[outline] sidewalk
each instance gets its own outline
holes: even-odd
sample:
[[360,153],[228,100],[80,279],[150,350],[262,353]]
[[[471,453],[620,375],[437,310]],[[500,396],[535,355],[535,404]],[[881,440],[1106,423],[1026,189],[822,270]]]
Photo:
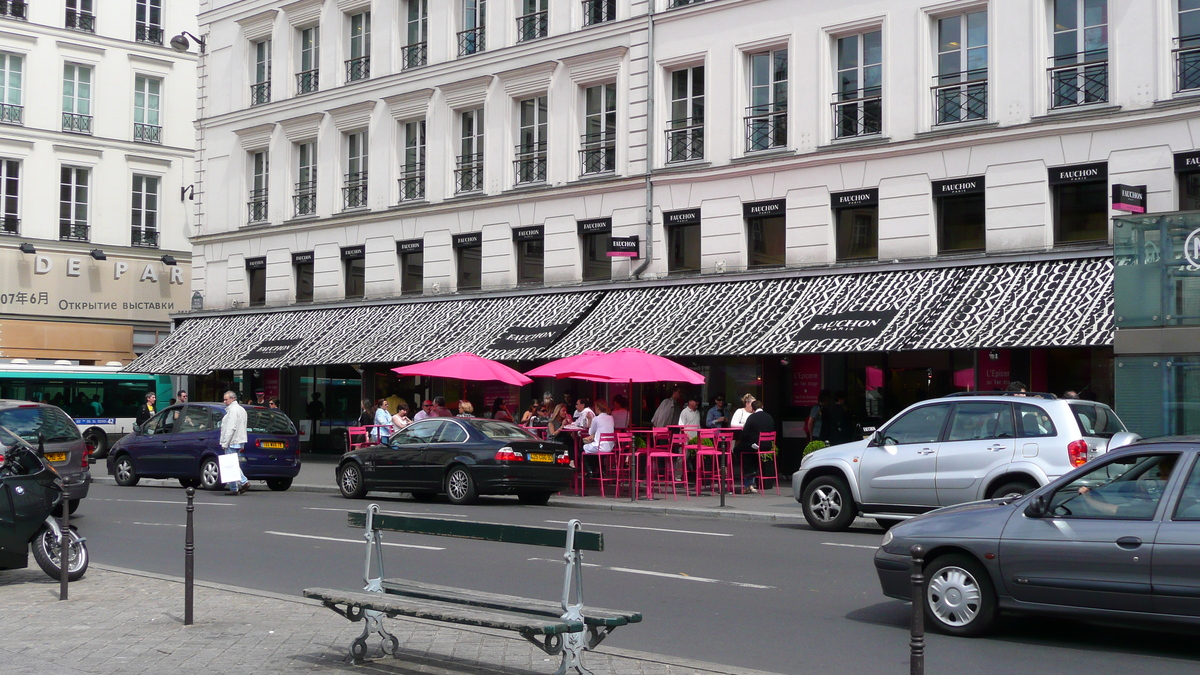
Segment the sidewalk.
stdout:
[[[8,675],[70,675],[91,674],[252,672],[257,673],[322,672],[454,675],[547,675],[558,667],[558,657],[550,658],[515,634],[411,619],[386,620],[388,629],[401,640],[398,658],[382,656],[377,640],[371,642],[368,662],[357,667],[347,660],[348,645],[361,631],[362,623],[351,623],[313,600],[202,582],[195,584],[194,626],[183,626],[183,585],[180,579],[92,564],[83,580],[70,584],[68,601],[58,602],[59,585],[36,568],[0,572],[0,662]],[[585,656],[583,664],[597,675],[771,675],[758,671],[600,646]],[[622,630],[654,631],[652,620]]]
[[[626,493],[621,499],[599,497],[598,488],[591,487],[587,497],[578,497],[572,492],[565,492],[551,498],[550,505],[555,506],[612,511],[631,511],[648,513],[745,520],[802,523],[804,519],[800,506],[792,496],[790,482],[786,481],[780,485],[778,496],[773,488],[760,494],[726,495],[726,507],[720,507],[720,497],[706,494],[699,497],[692,495],[686,499],[681,492],[675,501],[669,496],[647,501],[643,499],[633,502]],[[301,471],[289,490],[328,493],[337,493],[334,474],[339,457],[335,455],[304,454],[302,458]],[[105,473],[105,465],[102,461],[92,467],[93,481],[105,484],[115,484],[113,478]],[[179,486],[176,480],[143,479],[139,484],[146,485]]]

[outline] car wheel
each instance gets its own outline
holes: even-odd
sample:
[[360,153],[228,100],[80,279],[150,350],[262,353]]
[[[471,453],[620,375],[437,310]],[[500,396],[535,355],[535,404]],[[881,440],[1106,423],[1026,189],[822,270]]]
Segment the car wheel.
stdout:
[[413,492],[411,494],[414,500],[421,503],[430,503],[436,500],[437,496],[438,496],[436,492]]
[[286,491],[292,486],[293,479],[289,477],[282,477],[278,478],[270,478],[266,479],[266,483],[270,490],[275,491]]
[[805,488],[802,498],[803,513],[808,523],[815,529],[825,531],[840,531],[848,528],[856,516],[857,508],[849,489],[844,480],[835,476],[819,476]]
[[956,636],[977,636],[987,631],[997,617],[997,603],[993,584],[986,570],[974,559],[962,554],[949,554],[936,559],[926,567],[926,616],[939,631]]
[[338,487],[343,497],[350,499],[360,499],[364,497],[367,492],[361,469],[358,464],[351,461],[343,465],[338,472]]
[[466,467],[459,465],[452,468],[447,475],[445,482],[445,488],[448,499],[452,504],[461,505],[474,503],[477,497],[476,486],[472,476]]
[[201,483],[200,479],[190,478],[179,478],[178,481],[183,488],[195,488],[200,487]]
[[903,521],[899,519],[895,519],[875,518],[876,522],[880,527],[886,531]]
[[524,492],[518,493],[518,498],[521,504],[536,505],[540,506],[548,504],[552,492],[542,492]]
[[114,467],[114,478],[116,483],[121,486],[136,486],[140,479],[135,470],[131,458],[127,455],[123,455],[116,460]]
[[1019,497],[1035,489],[1036,486],[1026,481],[1021,481],[1010,481],[1000,485],[991,491],[988,497],[989,499]]
[[92,428],[83,433],[84,442],[92,448],[91,458],[95,459],[103,459],[107,457],[109,446],[107,436],[101,429]]
[[219,463],[215,457],[209,457],[202,462],[200,469],[200,488],[206,490],[215,490],[221,488]]

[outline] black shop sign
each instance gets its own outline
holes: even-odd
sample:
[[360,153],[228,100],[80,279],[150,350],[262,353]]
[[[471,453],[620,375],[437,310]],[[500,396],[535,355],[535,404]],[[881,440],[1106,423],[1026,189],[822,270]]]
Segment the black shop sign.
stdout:
[[747,203],[743,203],[743,213],[745,218],[759,218],[782,217],[786,215],[786,200],[784,199]]
[[663,215],[663,222],[665,226],[670,227],[675,226],[698,225],[701,223],[701,208],[688,209],[664,212]]
[[639,257],[639,237],[635,235],[627,237],[611,237],[609,241],[609,245],[607,253],[608,257],[625,257],[635,259]]
[[874,206],[878,206],[878,188],[869,188],[860,190],[831,193],[831,202],[834,209],[842,209]]
[[396,250],[398,254],[415,253],[422,253],[424,243],[423,239],[412,239],[410,240],[402,240],[396,242]]
[[1113,184],[1112,189],[1112,206],[1113,210],[1135,213],[1145,213],[1147,185],[1134,186],[1119,184]]
[[1175,171],[1179,173],[1187,173],[1200,171],[1200,151],[1180,153],[1174,155],[1174,159]]
[[610,233],[612,228],[612,220],[610,216],[605,218],[599,218],[577,221],[578,235],[601,234]]
[[453,235],[453,248],[457,249],[461,248],[480,247],[482,244],[482,232],[473,232],[469,233]]
[[570,328],[570,324],[558,324],[549,326],[533,327],[511,327],[498,337],[487,348],[497,350],[513,350],[535,348],[544,348],[551,345]]
[[1097,163],[1083,164],[1060,167],[1053,167],[1049,169],[1049,184],[1053,185],[1088,182],[1107,180],[1107,165],[1104,161]]
[[981,176],[944,180],[932,182],[933,194],[934,198],[948,197],[972,194],[979,194],[985,192],[985,178]]
[[354,246],[341,248],[341,257],[345,260],[356,260],[365,258],[365,245],[358,245]]
[[245,266],[247,270],[266,270],[266,257],[259,257],[257,258],[247,258],[245,261]]
[[315,257],[312,251],[308,252],[292,253],[292,264],[295,265],[313,264]]
[[243,357],[246,359],[273,359],[280,358],[288,354],[297,344],[301,342],[301,339],[287,339],[285,340],[269,340],[261,342]]
[[817,314],[793,337],[797,341],[802,341],[826,339],[843,339],[878,338],[897,315],[900,310],[886,310],[882,311],[856,311],[831,314]]
[[543,240],[544,236],[544,225],[530,226],[516,228],[512,230],[513,237],[513,241],[518,242]]

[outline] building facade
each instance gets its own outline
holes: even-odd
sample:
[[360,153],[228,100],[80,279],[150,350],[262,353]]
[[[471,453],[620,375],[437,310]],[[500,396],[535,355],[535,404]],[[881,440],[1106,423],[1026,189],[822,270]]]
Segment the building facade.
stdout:
[[6,0],[0,8],[0,358],[69,360],[86,364],[129,361],[158,342],[172,327],[170,316],[189,307],[191,277],[189,236],[191,211],[181,190],[192,182],[196,55],[175,52],[164,41],[181,30],[196,31],[195,2],[154,0],[29,2]]
[[212,344],[234,325],[255,335],[203,359],[186,334],[139,367],[259,379],[264,370],[292,386],[294,416],[324,381],[351,382],[368,395],[425,390],[387,377],[387,365],[445,355],[466,344],[492,357],[527,363],[595,348],[641,347],[707,370],[709,383],[698,395],[757,393],[791,436],[821,389],[842,390],[861,419],[879,419],[916,400],[957,390],[1002,388],[1017,378],[1035,390],[1082,390],[1085,397],[1112,401],[1112,195],[1115,186],[1143,187],[1143,209],[1186,209],[1200,194],[1193,173],[1177,170],[1175,155],[1194,152],[1200,89],[1200,11],[1188,0],[873,1],[842,5],[804,0],[593,0],[561,3],[542,0],[305,0],[201,2],[200,23],[211,44],[200,75],[206,103],[198,160],[193,285],[203,295],[203,312],[182,317],[182,328]]

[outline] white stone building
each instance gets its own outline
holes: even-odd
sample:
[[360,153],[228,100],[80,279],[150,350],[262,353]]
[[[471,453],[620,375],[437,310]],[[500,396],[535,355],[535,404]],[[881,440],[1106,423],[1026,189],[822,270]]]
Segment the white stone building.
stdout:
[[196,53],[177,53],[164,43],[182,30],[197,32],[195,0],[50,1],[0,1],[0,245],[0,357],[90,362],[127,361],[157,343],[171,328],[170,315],[189,308],[191,209],[182,190],[193,182]]

